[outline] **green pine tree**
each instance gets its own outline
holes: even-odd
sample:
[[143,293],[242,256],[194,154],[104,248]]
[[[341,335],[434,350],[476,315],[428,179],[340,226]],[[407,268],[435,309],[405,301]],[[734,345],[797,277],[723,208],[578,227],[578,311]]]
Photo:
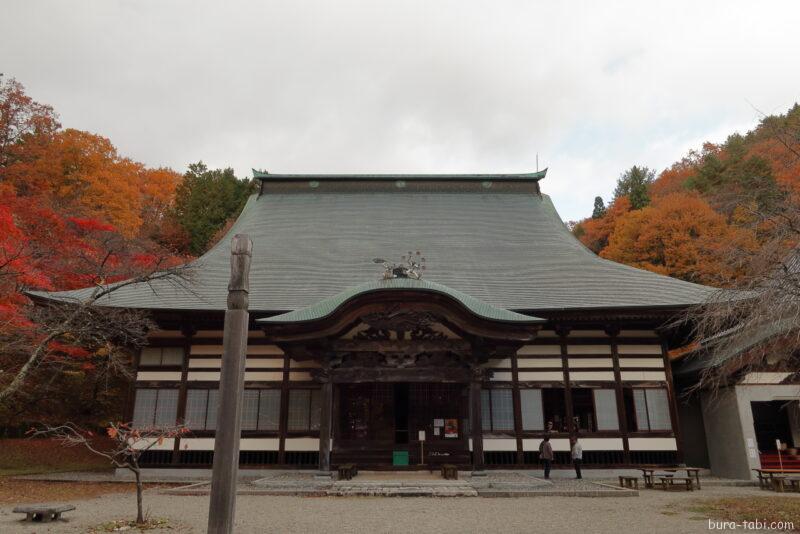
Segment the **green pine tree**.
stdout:
[[606,212],[606,208],[603,200],[601,196],[596,196],[594,200],[594,208],[592,214],[592,219],[598,219],[603,217]]
[[196,255],[203,254],[212,244],[211,239],[229,220],[237,216],[240,212],[254,188],[253,183],[248,180],[237,179],[232,168],[209,170],[203,162],[191,164],[176,192],[174,214],[177,221],[190,237],[189,251]]
[[712,147],[705,150],[695,175],[687,181],[688,188],[697,190],[710,199],[715,207],[725,213],[730,214],[734,207],[748,201],[754,201],[758,209],[766,211],[773,209],[782,198],[782,194],[774,178],[770,162],[760,155],[748,155],[748,139],[739,134],[732,134],[722,146],[724,157],[720,157],[720,152]]
[[655,179],[655,170],[649,168],[645,166],[637,166],[635,165],[623,173],[618,180],[614,193],[614,200],[626,195],[630,201],[632,209],[640,209],[646,206],[650,203],[649,191],[649,186]]

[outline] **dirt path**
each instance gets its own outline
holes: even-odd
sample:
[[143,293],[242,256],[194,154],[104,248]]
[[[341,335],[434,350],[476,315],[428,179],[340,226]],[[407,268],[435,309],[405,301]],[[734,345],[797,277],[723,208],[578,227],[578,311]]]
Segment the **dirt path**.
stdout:
[[[237,533],[284,532],[359,532],[382,533],[402,532],[467,533],[490,532],[605,533],[632,532],[679,533],[708,532],[708,519],[688,510],[692,503],[701,499],[765,495],[756,488],[705,488],[699,492],[680,492],[642,491],[638,498],[585,498],[545,497],[510,499],[468,498],[309,498],[242,495],[237,502]],[[130,517],[135,506],[132,494],[111,494],[77,502],[77,510],[69,514],[70,520],[56,524],[34,526],[19,521],[10,514],[10,506],[0,506],[0,533],[86,532],[87,528],[110,520]],[[208,496],[191,497],[159,495],[156,490],[149,490],[144,501],[152,516],[169,518],[175,527],[171,532],[205,533]],[[799,494],[787,498],[800,498]]]

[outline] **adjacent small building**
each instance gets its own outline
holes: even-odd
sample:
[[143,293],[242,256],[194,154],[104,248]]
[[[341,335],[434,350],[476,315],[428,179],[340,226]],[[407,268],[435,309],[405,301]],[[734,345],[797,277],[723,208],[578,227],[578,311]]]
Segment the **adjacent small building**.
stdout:
[[[540,188],[546,171],[527,174],[441,175],[280,175],[256,172],[260,192],[252,196],[230,232],[248,234],[253,242],[250,288],[251,323],[247,353],[240,463],[250,468],[303,467],[327,469],[345,462],[376,468],[454,463],[464,468],[526,468],[538,465],[538,445],[545,433],[551,437],[558,463],[568,464],[569,437],[581,437],[586,466],[612,467],[683,462],[685,453],[667,351],[670,335],[662,326],[687,307],[703,301],[712,289],[600,259],[575,239]],[[164,282],[125,288],[111,294],[101,305],[149,310],[159,326],[136,359],[136,380],[130,395],[129,418],[139,425],[185,422],[193,433],[165,442],[146,454],[149,465],[198,467],[211,465],[222,349],[222,333],[230,260],[229,235],[194,263],[194,282],[189,288]],[[82,291],[39,294],[52,299],[81,298]]]
[[[715,351],[714,340],[694,346],[694,350],[677,354],[672,360],[675,386],[680,398],[678,413],[684,438],[686,463],[708,467],[714,475],[726,478],[747,479],[756,477],[754,469],[800,469],[800,388],[797,369],[793,366],[796,359],[786,357],[787,347],[796,346],[795,318],[787,318],[741,336],[746,342]],[[697,388],[707,370],[720,370],[724,378],[717,388]],[[757,366],[750,365],[752,352],[756,352]],[[800,273],[800,261],[793,268]],[[717,338],[727,335],[731,332],[722,332]]]

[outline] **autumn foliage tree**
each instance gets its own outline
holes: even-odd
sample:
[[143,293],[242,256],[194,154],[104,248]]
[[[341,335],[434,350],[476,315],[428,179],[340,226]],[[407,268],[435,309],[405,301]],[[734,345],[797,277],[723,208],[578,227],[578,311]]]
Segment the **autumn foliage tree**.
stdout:
[[[705,284],[734,286],[748,274],[748,262],[741,260],[747,255],[756,254],[772,240],[781,211],[788,213],[800,207],[800,155],[796,146],[800,124],[800,106],[795,105],[784,115],[765,117],[755,129],[743,135],[733,134],[722,144],[706,143],[660,173],[657,177],[646,167],[633,167],[621,175],[615,191],[615,198],[601,217],[591,217],[577,223],[572,231],[584,244],[603,257],[663,274]],[[729,254],[736,249],[740,254]]]
[[[142,311],[96,306],[119,289],[135,283],[147,283],[158,280],[181,284],[188,278],[189,267],[181,264],[178,258],[163,255],[161,250],[142,242],[133,242],[116,233],[112,227],[90,220],[73,218],[65,224],[53,217],[53,226],[63,231],[55,238],[66,247],[56,255],[40,242],[26,246],[23,239],[15,248],[3,247],[11,253],[0,275],[9,284],[5,288],[8,298],[5,323],[0,326],[0,407],[15,397],[31,395],[27,386],[36,379],[58,378],[74,370],[123,374],[130,359],[130,350],[145,344],[147,331],[152,325]],[[49,266],[52,261],[69,273],[69,281],[78,287],[86,288],[81,297],[68,300],[43,300],[35,307],[29,306],[22,292],[37,287],[51,289],[53,279],[43,274],[42,265]],[[23,235],[31,229],[14,225],[12,229]],[[32,391],[33,399],[42,398],[42,389]]]
[[[92,424],[117,411],[121,395],[113,389],[121,385],[127,356],[121,345],[138,339],[142,343],[148,322],[142,317],[97,316],[87,308],[75,313],[76,307],[33,306],[26,292],[40,290],[53,291],[89,287],[103,292],[109,283],[131,278],[149,279],[165,269],[170,273],[184,260],[159,239],[170,226],[180,174],[165,168],[150,168],[120,155],[108,138],[80,130],[62,129],[52,107],[34,101],[17,80],[0,77],[0,427],[43,419],[75,417]],[[120,328],[108,327],[118,320]]]
[[752,233],[728,224],[724,216],[716,212],[697,194],[682,192],[664,196],[659,202],[639,210],[628,211],[617,220],[607,245],[599,254],[605,258],[662,274],[674,276],[690,281],[712,285],[730,281],[737,275],[727,261],[726,250],[732,246],[753,249],[757,246]]
[[48,142],[51,135],[61,128],[53,107],[36,102],[26,94],[22,85],[14,79],[5,79],[0,73],[0,169],[5,169],[14,163],[28,159],[31,149]]

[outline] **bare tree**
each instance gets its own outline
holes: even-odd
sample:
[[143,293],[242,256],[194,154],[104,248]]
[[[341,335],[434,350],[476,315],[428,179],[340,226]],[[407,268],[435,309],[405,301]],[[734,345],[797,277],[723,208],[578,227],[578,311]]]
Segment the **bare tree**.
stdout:
[[94,454],[106,458],[114,467],[131,471],[134,476],[137,495],[137,524],[144,524],[143,501],[143,485],[141,474],[140,458],[146,451],[163,444],[166,439],[173,439],[189,432],[188,428],[182,425],[172,426],[153,426],[137,428],[131,424],[119,423],[111,423],[106,430],[111,445],[105,448],[98,445],[92,433],[69,422],[58,426],[45,426],[29,431],[30,438],[45,437],[54,438],[66,447],[84,447]]

